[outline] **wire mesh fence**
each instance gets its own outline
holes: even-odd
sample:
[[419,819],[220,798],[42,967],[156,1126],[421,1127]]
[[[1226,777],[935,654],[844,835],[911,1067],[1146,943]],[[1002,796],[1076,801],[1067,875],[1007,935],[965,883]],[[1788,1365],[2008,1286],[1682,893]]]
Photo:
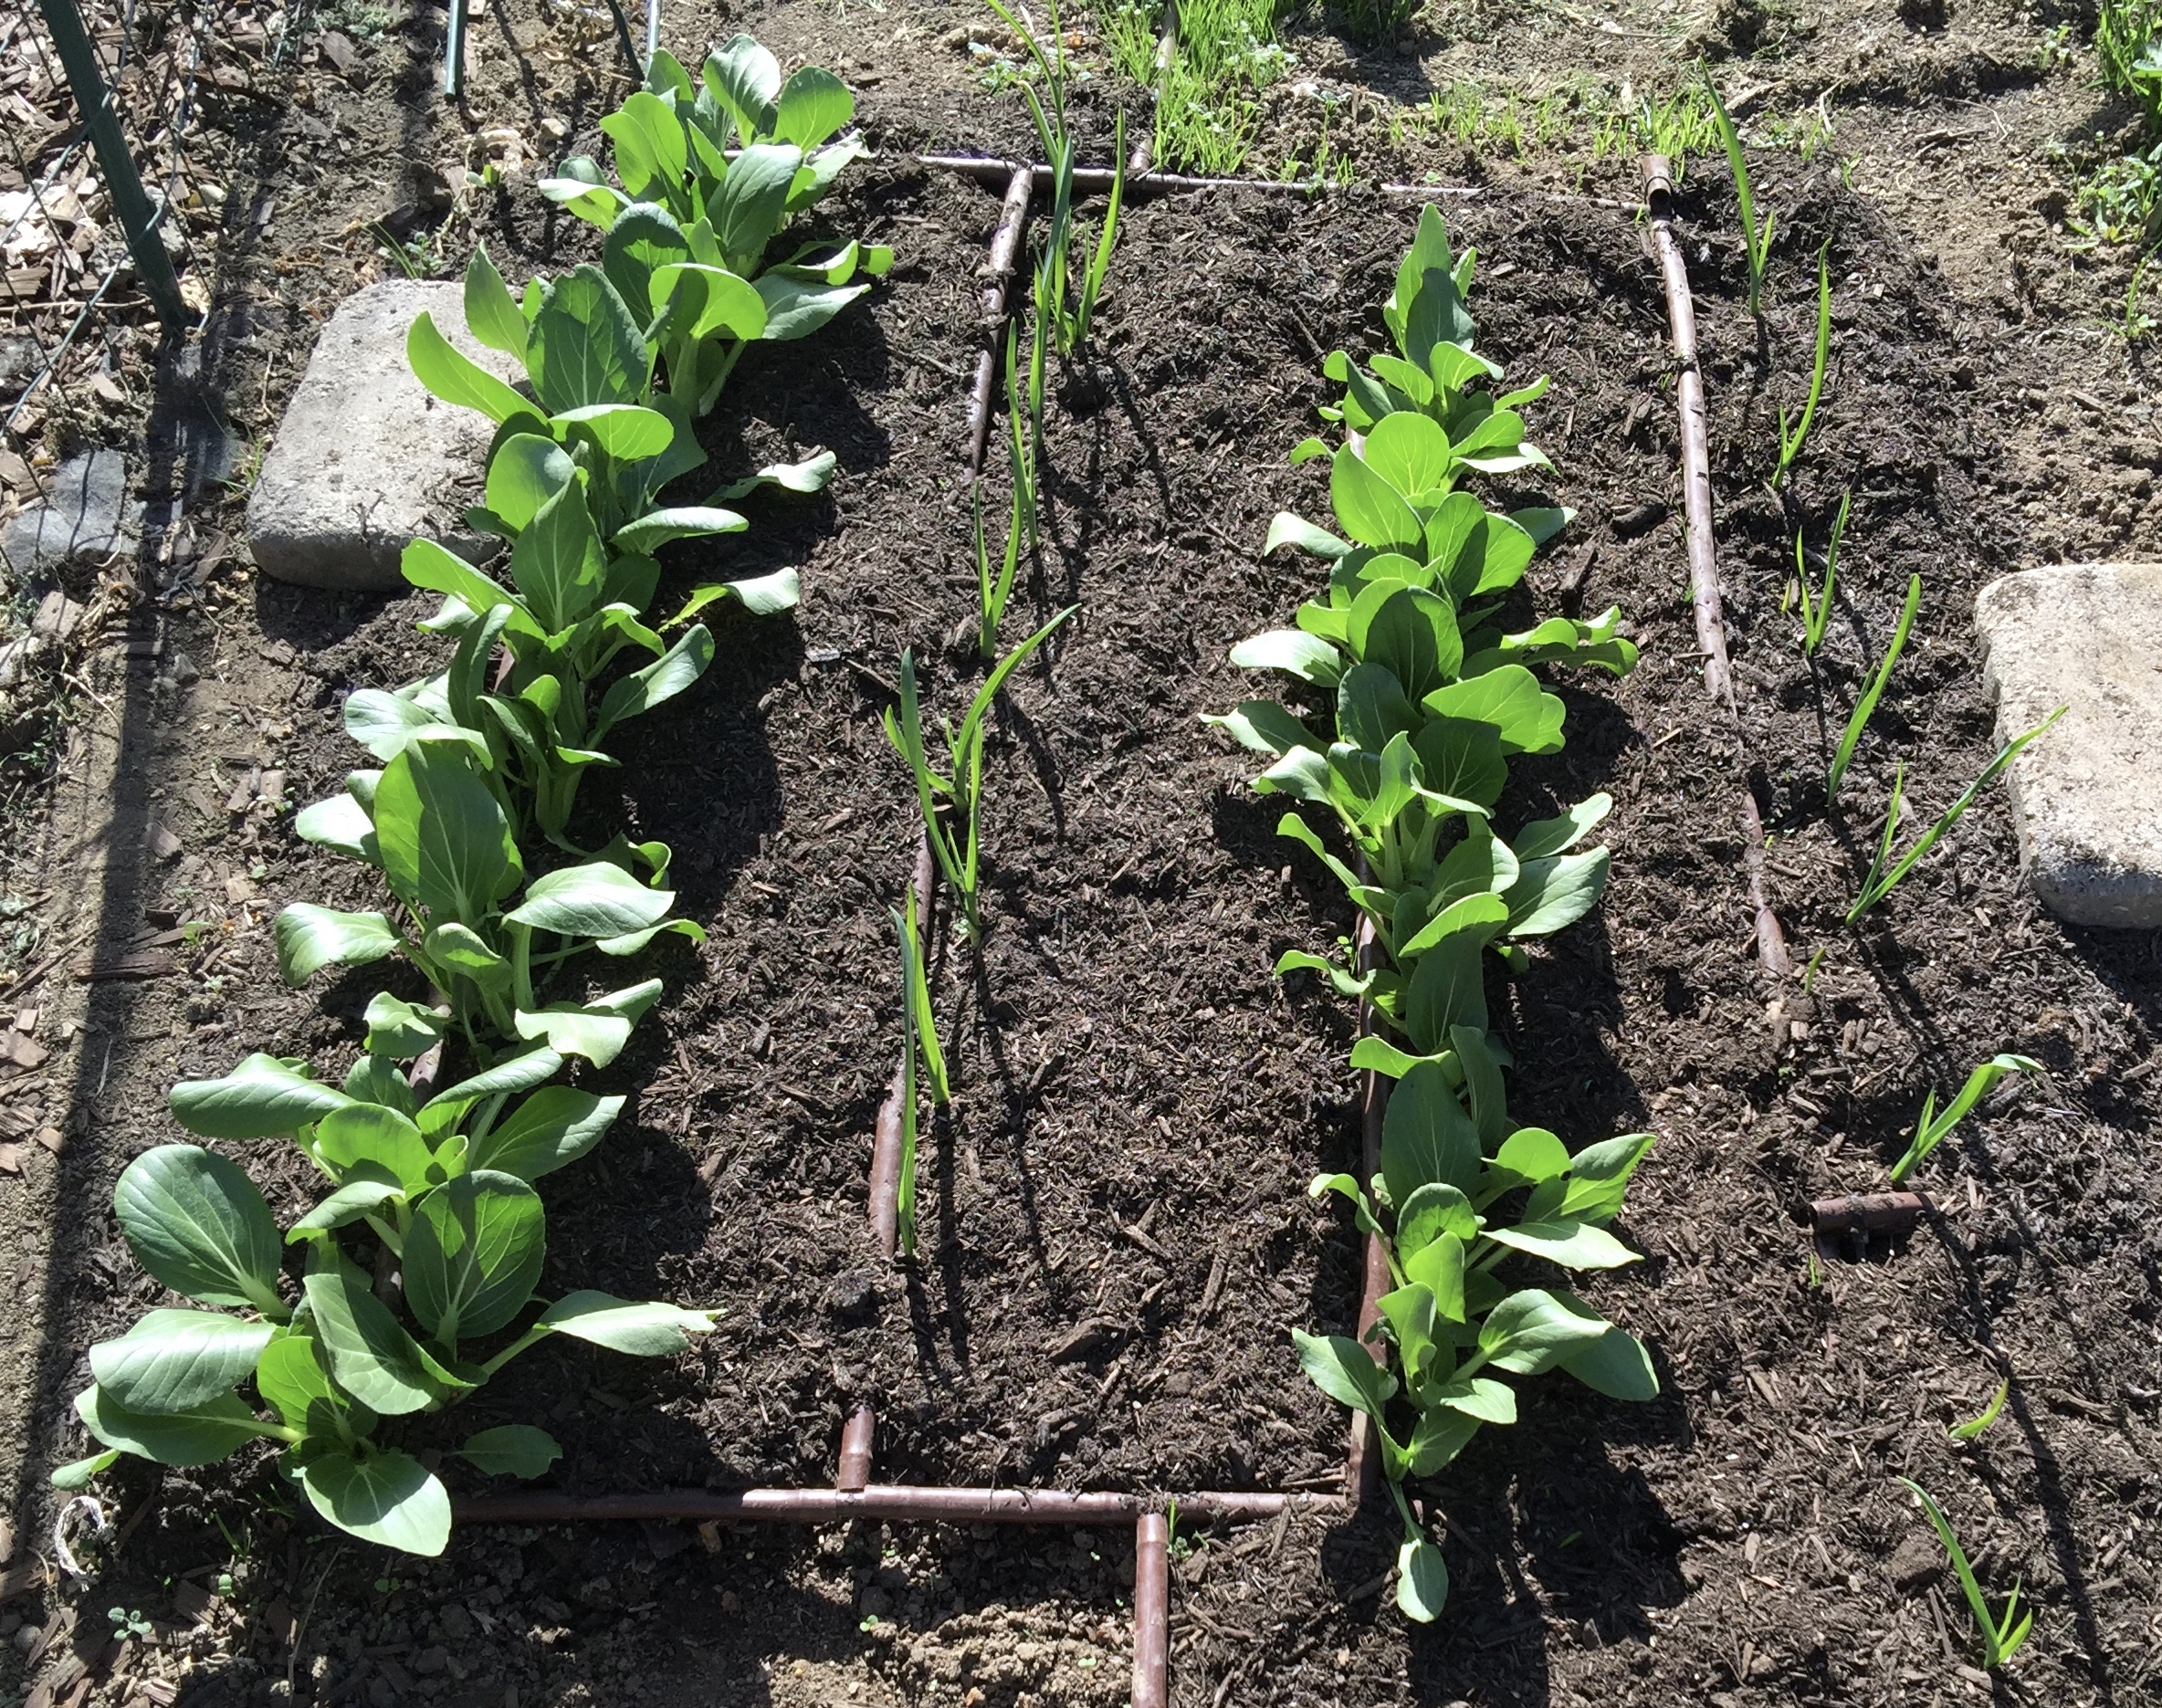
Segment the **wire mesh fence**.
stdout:
[[42,0],[0,6],[0,451],[15,459],[4,472],[37,481],[32,447],[57,414],[69,437],[89,438],[77,399],[111,386],[107,328],[159,323],[174,334],[208,302],[183,210],[205,194],[190,173],[190,146],[198,132],[205,43],[223,14],[219,5],[163,5],[149,0]]

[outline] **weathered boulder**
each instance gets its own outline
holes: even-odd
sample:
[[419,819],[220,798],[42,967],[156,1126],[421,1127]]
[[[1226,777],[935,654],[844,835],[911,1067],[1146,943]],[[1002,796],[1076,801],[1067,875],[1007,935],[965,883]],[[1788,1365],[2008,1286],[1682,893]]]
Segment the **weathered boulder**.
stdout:
[[2133,928],[2162,927],[2162,656],[2154,638],[2162,632],[2162,564],[2067,564],[2012,573],[1990,582],[1977,598],[1976,621],[1983,648],[1986,683],[1997,699],[1999,744],[2037,725],[2060,706],[2068,707],[2056,725],[2020,753],[2007,776],[2018,827],[2021,865],[2041,899],[2057,915],[2074,923]]
[[413,376],[404,357],[407,329],[423,309],[459,351],[508,382],[519,372],[512,358],[478,345],[466,331],[460,286],[455,282],[394,280],[369,286],[343,301],[324,328],[259,472],[247,508],[247,526],[256,563],[266,573],[289,583],[383,592],[402,587],[399,557],[411,540],[424,534],[473,561],[481,561],[497,542],[464,525],[463,511],[481,501],[485,457],[493,426],[483,414],[438,401]]

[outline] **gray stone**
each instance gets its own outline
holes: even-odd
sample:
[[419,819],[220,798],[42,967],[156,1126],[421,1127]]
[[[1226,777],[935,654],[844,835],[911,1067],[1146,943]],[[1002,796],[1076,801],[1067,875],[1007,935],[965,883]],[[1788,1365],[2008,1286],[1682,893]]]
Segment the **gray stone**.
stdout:
[[1977,599],[1976,622],[1984,651],[1985,683],[1997,700],[1999,743],[2035,727],[2061,705],[2068,707],[2057,724],[2023,751],[2007,774],[2018,829],[2021,866],[2039,896],[2055,914],[2077,924],[2133,928],[2162,927],[2162,673],[2155,638],[2162,633],[2162,564],[2080,564],[2020,571],[1989,583]]
[[48,502],[22,510],[0,533],[0,546],[19,581],[47,581],[73,561],[98,561],[117,553],[132,553],[140,540],[143,506],[128,498],[125,459],[120,451],[102,447],[66,460],[47,481]]
[[513,359],[476,344],[466,331],[458,283],[392,279],[368,287],[343,301],[323,330],[261,467],[247,511],[255,561],[264,572],[285,582],[326,588],[385,591],[402,588],[399,557],[412,539],[423,535],[477,562],[498,542],[464,526],[463,512],[481,501],[484,461],[493,425],[483,414],[435,399],[410,372],[404,354],[408,328],[423,309],[460,351],[507,381],[519,372]]

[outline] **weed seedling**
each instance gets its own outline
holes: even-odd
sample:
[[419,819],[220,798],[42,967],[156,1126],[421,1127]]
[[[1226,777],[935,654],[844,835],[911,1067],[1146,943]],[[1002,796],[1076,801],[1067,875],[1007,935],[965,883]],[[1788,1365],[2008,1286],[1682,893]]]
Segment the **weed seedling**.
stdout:
[[1821,593],[1812,603],[1810,591],[1802,530],[1797,530],[1795,544],[1798,591],[1804,626],[1804,657],[1812,656],[1821,644],[1829,622],[1836,583],[1838,554],[1850,510],[1852,489],[1843,495],[1827,542]]
[[1773,485],[1783,484],[1802,449],[1822,391],[1826,372],[1831,320],[1827,246],[1820,250],[1820,279],[1817,330],[1810,384],[1800,419],[1789,433],[1786,413],[1782,408],[1779,425],[1780,453]]
[[2032,1623],[2032,1610],[2020,1611],[2020,1584],[2016,1579],[2001,1620],[1994,1617],[1953,1527],[1935,1500],[1915,1481],[1904,1477],[1899,1480],[1915,1495],[1942,1541],[1982,1636],[1984,1666],[1992,1671],[2009,1662],[2029,1636]]
[[1751,316],[1758,314],[1763,276],[1768,259],[1775,221],[1775,212],[1768,209],[1760,226],[1756,220],[1752,183],[1739,133],[1707,72],[1704,83],[1711,100],[1714,121],[1732,173],[1744,238],[1748,277],[1747,307]]
[[2000,1053],[1973,1069],[1960,1092],[1940,1115],[1936,1110],[1936,1093],[1932,1090],[1926,1096],[1915,1136],[1908,1147],[1890,1171],[1893,1185],[1902,1185],[1911,1173],[2001,1079],[2014,1072],[2040,1073],[2041,1064],[2031,1058],[2014,1053]]
[[1894,782],[1880,848],[1844,923],[1851,926],[1867,910],[1884,899],[1934,844],[1936,840],[1961,818],[1983,789],[2011,763],[2022,749],[2054,723],[2066,708],[2062,706],[2041,723],[2012,740],[1994,757],[1983,772],[1895,864],[1885,870],[1902,812],[1904,764],[1895,770]]
[[[1909,635],[1919,607],[1922,582],[1918,574],[1912,575],[1903,610],[1890,644],[1875,674],[1857,702],[1837,748],[1827,776],[1827,804],[1835,806],[1841,784],[1849,767],[1861,737],[1884,689]],[[1897,817],[1895,785],[1893,818]],[[1887,847],[1892,826],[1887,823]]]
[[1964,1441],[1971,1441],[1978,1437],[1990,1427],[2001,1412],[2009,1395],[2009,1379],[2002,1381],[1989,1403],[1978,1416],[1947,1428],[1947,1435],[1950,1439]]

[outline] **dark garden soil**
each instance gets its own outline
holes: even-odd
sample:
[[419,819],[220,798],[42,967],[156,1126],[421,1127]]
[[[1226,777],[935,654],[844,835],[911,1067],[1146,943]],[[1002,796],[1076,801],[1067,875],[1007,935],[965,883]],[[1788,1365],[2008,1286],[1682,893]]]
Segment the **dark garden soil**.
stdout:
[[[1979,691],[1970,606],[1992,574],[2117,541],[2156,544],[2146,471],[2161,459],[2135,390],[2090,343],[2051,343],[1968,249],[1842,187],[1831,162],[1774,166],[1783,227],[1760,342],[1720,181],[1699,172],[1682,208],[1708,372],[1722,562],[1744,719],[1724,726],[1703,694],[1689,621],[1663,302],[1626,213],[1490,193],[1444,205],[1483,257],[1475,299],[1483,348],[1552,378],[1533,432],[1577,519],[1535,569],[1522,609],[1621,604],[1644,650],[1622,682],[1574,678],[1567,750],[1519,764],[1507,826],[1605,789],[1614,878],[1593,917],[1494,989],[1517,1115],[1575,1143],[1652,1130],[1622,1231],[1647,1257],[1594,1296],[1650,1345],[1665,1391],[1626,1409],[1562,1381],[1525,1384],[1522,1421],[1485,1433],[1430,1493],[1450,1532],[1451,1607],[1431,1629],[1406,1628],[1391,1601],[1390,1525],[1309,1519],[1191,1535],[1172,1601],[1174,1699],[1180,1703],[1907,1703],[1990,1695],[1941,1555],[1895,1477],[1930,1487],[1999,1594],[2020,1577],[2039,1606],[2035,1635],[2001,1692],[2070,1703],[2147,1701],[2156,1690],[2153,1184],[2162,955],[2150,938],[2067,930],[2025,895],[2000,792],[1851,932],[1841,925],[1900,758],[1917,812],[1940,811],[1988,760],[1991,714]],[[1284,948],[1321,948],[1348,927],[1228,742],[1197,722],[1246,692],[1227,647],[1283,622],[1319,578],[1312,561],[1258,555],[1270,515],[1323,515],[1316,467],[1287,467],[1324,399],[1320,356],[1360,352],[1407,239],[1416,204],[1356,193],[1311,205],[1253,192],[1138,204],[1094,356],[1060,373],[1050,418],[1050,538],[1009,619],[1011,635],[1077,604],[1068,626],[1013,680],[993,754],[980,969],[948,932],[939,986],[959,1104],[926,1143],[923,1257],[876,1261],[864,1227],[868,1136],[898,1035],[893,933],[913,852],[913,804],[877,723],[909,646],[957,717],[978,678],[959,401],[997,196],[909,165],[912,148],[1022,146],[1012,98],[995,100],[944,41],[964,13],[780,5],[750,22],[857,86],[881,159],[828,206],[835,226],[900,252],[890,281],[813,342],[743,362],[708,430],[716,467],[834,449],[829,496],[751,502],[751,531],[717,547],[675,547],[668,587],[800,566],[805,600],[793,621],[733,624],[694,694],[629,728],[578,829],[676,847],[683,910],[711,939],[650,957],[668,982],[632,1053],[594,1079],[633,1103],[551,1200],[551,1285],[671,1297],[721,1314],[698,1354],[657,1367],[545,1347],[455,1422],[546,1416],[572,1492],[829,1482],[842,1419],[878,1412],[881,1480],[1157,1490],[1330,1486],[1341,1468],[1341,1409],[1299,1378],[1286,1331],[1348,1328],[1359,1253],[1342,1220],[1303,1193],[1356,1155],[1349,1014],[1304,979],[1272,978]],[[0,1689],[49,1689],[47,1701],[1121,1703],[1132,1566],[1125,1533],[467,1528],[434,1565],[336,1537],[303,1512],[264,1464],[115,1472],[100,1486],[141,1523],[81,1590],[10,1578]],[[289,899],[361,903],[359,871],[302,849],[278,804],[338,786],[352,750],[335,709],[348,691],[436,667],[424,603],[299,592],[228,561],[101,654],[46,820],[22,827],[16,890],[67,954],[6,993],[40,1011],[44,1068],[8,1093],[50,1126],[0,1185],[0,1269],[13,1273],[16,1563],[48,1534],[85,1350],[152,1302],[105,1208],[124,1161],[176,1136],[163,1100],[255,1048],[336,1067],[377,980],[275,982],[268,916]],[[240,309],[214,349],[220,382],[276,417],[425,74],[392,33],[348,151],[231,272]],[[1813,1254],[1793,1215],[1808,1198],[1879,1185],[1929,1088],[1949,1092],[1972,1063],[2017,1049],[2046,1065],[1961,1128],[1923,1171],[1940,1212],[1896,1249]],[[581,50],[514,11],[481,58],[477,105],[547,106],[575,141],[605,107],[606,42]],[[1754,966],[1734,786],[1746,778],[1773,836],[1768,869],[1799,964],[1822,952],[1812,990],[1772,989]],[[1805,382],[1820,243],[1840,284],[1836,362],[1795,491],[1767,489],[1780,408]],[[1798,523],[1817,541],[1852,487],[1842,603],[1812,673],[1781,606]],[[508,272],[584,251],[528,184],[454,216]],[[1817,780],[1913,572],[1923,613],[1831,813]],[[281,1211],[305,1187],[289,1147],[245,1147]],[[83,982],[70,969],[163,955],[146,980]],[[2011,1377],[2003,1418],[1968,1445],[1948,1440]],[[142,1612],[152,1636],[116,1651],[109,1607]]]

